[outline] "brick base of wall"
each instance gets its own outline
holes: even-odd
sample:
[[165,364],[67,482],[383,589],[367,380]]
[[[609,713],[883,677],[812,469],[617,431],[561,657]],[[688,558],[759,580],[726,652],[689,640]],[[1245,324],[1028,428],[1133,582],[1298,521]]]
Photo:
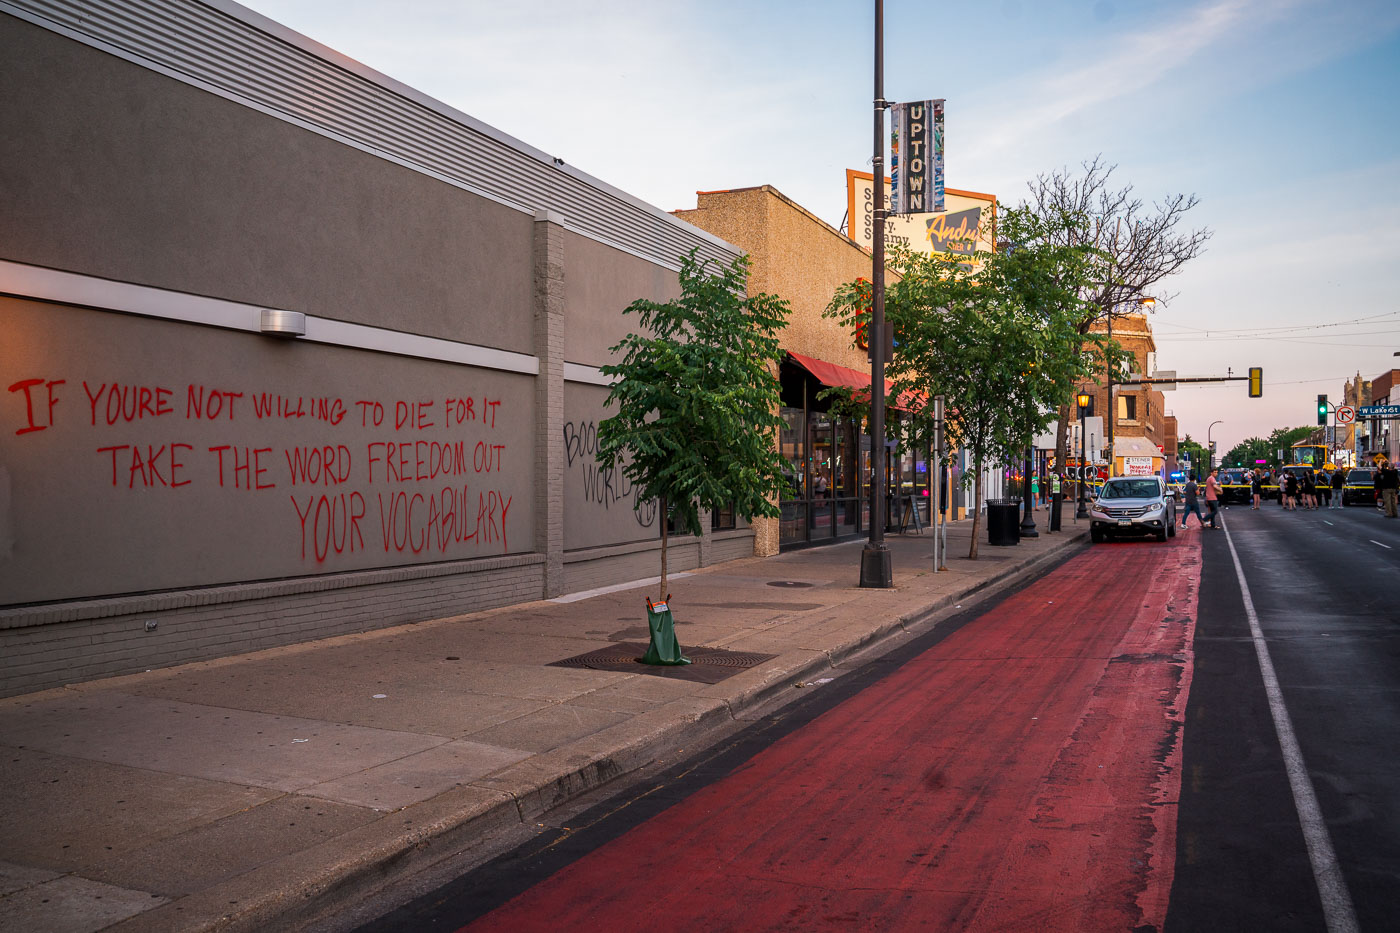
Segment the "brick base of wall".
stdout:
[[543,559],[535,554],[432,567],[363,573],[62,604],[0,611],[0,696],[10,696],[68,684],[492,608],[539,598],[542,594]]
[[[0,696],[10,696],[86,681],[461,614],[529,601],[543,597],[545,558],[532,554],[452,563],[44,605],[0,610]],[[564,558],[566,593],[659,576],[659,542],[569,552]],[[747,530],[717,533],[710,544],[711,564],[753,555],[753,534]],[[694,570],[700,565],[699,541],[687,537],[667,548],[670,572]]]

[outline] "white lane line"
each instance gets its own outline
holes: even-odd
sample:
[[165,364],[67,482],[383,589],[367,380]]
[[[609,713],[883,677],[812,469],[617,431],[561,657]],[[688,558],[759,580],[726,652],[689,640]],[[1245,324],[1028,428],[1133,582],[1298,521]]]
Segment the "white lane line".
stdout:
[[1349,892],[1329,836],[1283,697],[1233,539],[1227,526],[1227,540],[1241,589],[1245,609],[1271,711],[1324,912],[1326,927],[1329,933],[1358,933],[1359,927]]
[[1392,549],[1391,546],[1382,543],[1373,539],[1367,539],[1372,543],[1382,547],[1386,549]]
[[1335,523],[1329,522],[1331,521],[1324,520],[1324,522],[1330,526],[1331,526]]

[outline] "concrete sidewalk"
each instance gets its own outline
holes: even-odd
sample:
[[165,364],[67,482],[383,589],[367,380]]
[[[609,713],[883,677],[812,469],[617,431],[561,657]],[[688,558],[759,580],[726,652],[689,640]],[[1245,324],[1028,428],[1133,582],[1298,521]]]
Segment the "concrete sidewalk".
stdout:
[[0,820],[0,931],[75,933],[104,929],[169,931],[292,929],[451,856],[496,830],[531,821],[560,804],[684,747],[689,754],[756,706],[778,701],[868,646],[897,640],[968,598],[1011,585],[1086,543],[1088,529],[1067,504],[1062,534],[1045,533],[1046,512],[1036,513],[1042,536],[1008,549],[981,545],[979,561],[966,561],[970,520],[948,526],[949,572],[932,574],[930,535],[890,536],[895,588],[858,589],[860,542],[731,562],[672,579],[673,604],[683,647],[724,649],[735,673],[699,663],[688,669],[592,669],[552,664],[596,650],[648,640],[643,599],[654,587],[534,603],[0,699],[0,772],[7,798]]

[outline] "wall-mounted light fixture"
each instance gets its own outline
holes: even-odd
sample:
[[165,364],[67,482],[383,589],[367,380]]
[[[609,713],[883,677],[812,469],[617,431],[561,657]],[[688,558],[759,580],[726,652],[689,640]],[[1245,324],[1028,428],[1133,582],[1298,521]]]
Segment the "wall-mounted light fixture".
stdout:
[[306,336],[306,319],[305,314],[298,312],[274,309],[261,309],[260,332],[266,335],[287,338]]

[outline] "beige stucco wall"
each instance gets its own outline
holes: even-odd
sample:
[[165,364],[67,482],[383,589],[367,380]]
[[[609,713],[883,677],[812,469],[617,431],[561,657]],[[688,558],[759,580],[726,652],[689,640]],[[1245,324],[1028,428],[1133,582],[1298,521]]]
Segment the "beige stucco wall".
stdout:
[[822,314],[839,286],[860,277],[871,277],[871,254],[769,185],[754,188],[699,193],[697,210],[676,211],[675,215],[739,247],[750,256],[750,293],[767,292],[789,301],[791,316],[780,341],[785,350],[864,370],[869,364],[865,351],[855,348],[852,332]]

